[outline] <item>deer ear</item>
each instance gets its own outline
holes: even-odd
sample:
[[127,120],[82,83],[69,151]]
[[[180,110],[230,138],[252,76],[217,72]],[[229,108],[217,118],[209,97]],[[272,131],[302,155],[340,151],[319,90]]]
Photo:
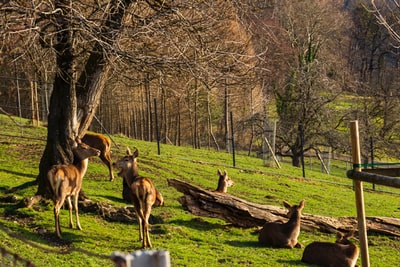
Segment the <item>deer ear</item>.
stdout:
[[228,174],[226,170],[224,170],[224,175],[227,176]]
[[139,150],[136,148],[134,152],[134,156],[136,159],[139,155]]
[[217,174],[220,176],[222,176],[222,173],[220,169],[218,169]]
[[283,205],[288,209],[292,208],[291,207],[291,206],[287,201],[283,201]]
[[304,199],[302,200],[301,201],[299,205],[300,209],[303,209],[305,205],[305,200]]
[[337,240],[341,240],[343,238],[343,234],[341,232],[337,232],[336,234],[336,238]]
[[130,151],[129,147],[126,148],[126,153],[128,156],[132,155],[131,150]]
[[350,238],[354,236],[355,231],[353,230],[352,230],[348,232],[343,236],[346,238]]

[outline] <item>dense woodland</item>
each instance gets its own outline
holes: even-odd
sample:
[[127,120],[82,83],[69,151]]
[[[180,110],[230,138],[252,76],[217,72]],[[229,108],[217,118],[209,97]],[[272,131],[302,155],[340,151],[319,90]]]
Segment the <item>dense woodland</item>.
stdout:
[[[302,147],[311,153],[328,148],[337,153],[348,153],[350,149],[348,139],[348,121],[357,119],[360,123],[364,158],[368,157],[372,139],[376,155],[400,157],[398,132],[400,127],[399,112],[399,50],[396,42],[374,11],[373,2],[393,28],[400,10],[391,7],[391,1],[349,0],[310,0],[184,1],[139,0],[135,1],[57,1],[43,0],[11,1],[0,2],[0,106],[4,112],[33,119],[32,123],[49,123],[49,127],[55,127],[48,119],[48,113],[55,112],[68,98],[62,93],[50,97],[55,89],[73,87],[78,97],[69,108],[75,110],[80,124],[66,135],[70,135],[77,127],[80,134],[88,129],[98,132],[120,133],[133,138],[156,141],[156,125],[159,130],[159,139],[164,143],[222,150],[229,150],[233,132],[235,146],[250,153],[262,151],[264,137],[274,140],[276,153],[293,157],[293,165],[299,166]],[[300,138],[300,127],[305,136]],[[98,77],[94,82],[90,77]]]

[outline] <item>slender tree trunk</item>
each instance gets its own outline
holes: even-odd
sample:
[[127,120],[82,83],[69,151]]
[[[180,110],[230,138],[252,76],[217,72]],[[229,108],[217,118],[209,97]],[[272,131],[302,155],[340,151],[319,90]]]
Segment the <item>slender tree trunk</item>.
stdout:
[[194,123],[193,136],[193,140],[194,148],[200,148],[200,142],[198,137],[199,133],[198,116],[198,83],[197,79],[195,79],[194,92]]
[[169,127],[167,126],[171,125],[168,123],[167,104],[167,94],[166,89],[164,86],[162,89],[162,103],[163,125],[164,137],[164,141],[165,145],[167,143],[169,138],[168,137]]
[[141,140],[145,140],[145,127],[146,123],[145,112],[146,108],[145,107],[145,92],[147,84],[147,80],[145,77],[143,80],[143,86],[140,88],[142,89],[140,93],[141,102],[140,115],[141,120],[140,121],[140,138]]
[[[218,152],[219,150],[219,146],[217,141],[213,132],[212,117],[211,113],[210,100],[210,91],[208,88],[207,93],[207,105],[208,121],[208,125],[209,139],[211,138],[217,150]],[[212,141],[209,141],[209,147],[211,146],[210,143]]]
[[230,147],[229,128],[229,95],[227,85],[225,85],[224,98],[224,114],[225,130],[225,139],[226,151],[229,152],[230,152]]
[[147,141],[152,141],[151,119],[151,96],[150,87],[149,74],[147,74],[146,79],[145,87],[146,105],[146,117]]
[[175,146],[176,145],[180,146],[181,144],[180,136],[181,132],[181,118],[180,113],[181,115],[181,108],[180,110],[181,104],[181,98],[179,95],[177,106],[176,124],[175,142]]

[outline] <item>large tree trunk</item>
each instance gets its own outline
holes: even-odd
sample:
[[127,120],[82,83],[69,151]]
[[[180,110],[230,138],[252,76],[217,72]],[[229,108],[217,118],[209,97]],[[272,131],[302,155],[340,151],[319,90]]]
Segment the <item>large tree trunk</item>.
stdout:
[[[58,43],[54,46],[57,58],[57,72],[54,81],[54,88],[51,96],[49,109],[47,143],[39,165],[39,173],[37,179],[38,185],[37,196],[49,197],[51,195],[47,179],[47,173],[52,165],[61,163],[66,164],[73,162],[73,155],[71,149],[74,145],[77,137],[83,137],[93,118],[106,82],[109,73],[110,67],[109,57],[106,57],[107,49],[111,48],[117,39],[125,12],[132,0],[118,1],[111,1],[109,15],[96,43],[91,53],[88,57],[84,68],[78,81],[75,76],[73,46],[73,28],[70,24],[69,17],[69,1],[56,1],[55,10],[59,9],[62,12],[56,12],[57,20],[57,39]],[[106,47],[102,46],[106,43]]]
[[[286,215],[288,211],[282,207],[277,207],[269,205],[263,205],[252,203],[229,194],[220,193],[206,190],[175,179],[168,179],[169,184],[185,195],[178,199],[182,205],[195,215],[221,219],[238,227],[260,227],[266,222],[271,222],[276,220],[287,221]],[[342,217],[336,218],[319,216],[308,214],[303,214],[301,228],[304,230],[310,230],[314,229],[328,233],[335,233],[338,231],[345,231],[357,229],[357,220],[353,217]],[[374,232],[393,236],[400,237],[400,219],[379,217],[367,217],[367,227],[369,232]]]
[[[69,21],[60,13],[57,18],[59,23],[58,25],[57,38],[59,42],[55,47],[56,51],[56,61],[58,68],[54,81],[54,88],[50,100],[48,122],[47,143],[39,165],[39,174],[37,178],[38,186],[37,194],[46,197],[50,197],[50,188],[47,179],[47,173],[51,166],[55,164],[64,164],[73,162],[73,154],[70,148],[75,145],[76,129],[76,104],[75,89],[73,85],[73,63],[72,42],[70,32],[63,29],[69,29]],[[59,5],[54,8],[62,8],[63,4],[60,0]]]

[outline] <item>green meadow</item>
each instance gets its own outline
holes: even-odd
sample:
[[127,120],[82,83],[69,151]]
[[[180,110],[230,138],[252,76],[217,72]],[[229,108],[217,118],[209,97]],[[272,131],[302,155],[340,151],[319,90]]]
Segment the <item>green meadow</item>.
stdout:
[[[113,161],[124,155],[126,146],[139,148],[140,154],[138,165],[140,174],[151,178],[157,188],[164,196],[166,206],[153,208],[151,222],[151,237],[154,249],[169,250],[172,266],[308,266],[300,261],[304,249],[280,249],[261,247],[257,241],[257,228],[244,229],[231,226],[223,220],[194,216],[184,209],[178,201],[182,194],[168,185],[167,178],[179,179],[203,188],[212,190],[216,188],[218,178],[217,169],[227,170],[235,185],[229,189],[228,193],[255,203],[282,206],[283,199],[293,204],[305,198],[306,204],[303,213],[333,217],[356,216],[355,197],[351,180],[346,177],[346,169],[349,165],[342,161],[331,160],[331,175],[323,174],[317,161],[306,159],[306,180],[302,176],[302,170],[284,162],[281,169],[264,165],[261,159],[248,156],[239,151],[236,157],[236,166],[232,167],[232,155],[225,152],[161,144],[159,156],[156,143],[135,140],[115,135],[112,154]],[[35,184],[40,159],[44,149],[46,134],[46,127],[30,127],[27,120],[15,118],[16,122],[0,114],[0,247],[31,261],[37,266],[114,266],[109,256],[114,252],[132,252],[141,248],[137,224],[107,220],[98,212],[80,212],[82,231],[68,228],[68,212],[65,208],[61,213],[62,241],[55,238],[52,200],[42,201],[30,208],[21,207],[20,200],[34,195],[37,188]],[[116,176],[115,182],[108,181],[108,171],[99,158],[91,158],[83,183],[83,189],[91,201],[118,208],[130,205],[122,200],[122,179]],[[365,203],[367,216],[400,217],[400,190],[378,186],[374,192],[371,185],[365,184]],[[397,266],[400,261],[400,239],[371,233],[368,237],[371,266]],[[335,241],[335,235],[312,231],[301,231],[299,242],[306,245],[314,241]],[[359,257],[358,264],[362,265]]]

